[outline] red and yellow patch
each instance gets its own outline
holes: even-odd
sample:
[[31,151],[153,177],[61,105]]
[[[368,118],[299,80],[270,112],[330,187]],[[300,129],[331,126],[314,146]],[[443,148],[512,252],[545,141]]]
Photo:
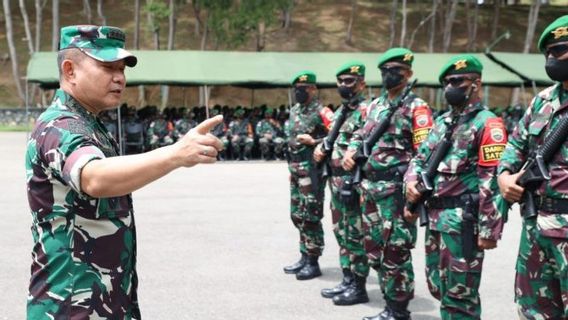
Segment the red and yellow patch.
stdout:
[[481,166],[497,166],[498,163],[505,149],[507,139],[507,135],[503,121],[501,118],[492,118],[487,120],[485,126],[479,149],[479,159],[478,164]]
[[326,127],[329,131],[332,125],[334,116],[334,112],[329,108],[327,107],[323,107],[320,112],[320,116],[325,127]]
[[433,126],[433,122],[432,115],[430,108],[426,105],[422,105],[415,108],[413,112],[413,145],[416,150],[422,142],[426,139],[430,130]]

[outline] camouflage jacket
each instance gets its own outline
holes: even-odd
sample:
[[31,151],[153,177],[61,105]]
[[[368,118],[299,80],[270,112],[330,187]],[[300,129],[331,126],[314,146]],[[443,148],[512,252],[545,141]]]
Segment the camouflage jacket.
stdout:
[[330,120],[324,109],[317,100],[313,100],[309,105],[305,105],[297,104],[291,108],[289,120],[287,128],[287,132],[289,147],[291,153],[298,154],[307,150],[313,150],[314,147],[301,144],[297,142],[296,137],[301,134],[309,134],[315,139],[322,139],[327,133],[327,127],[325,122]]
[[266,134],[272,134],[273,137],[281,136],[283,135],[283,131],[280,125],[276,120],[272,119],[264,119],[260,121],[259,121],[256,126],[256,133],[259,137],[263,137]]
[[197,126],[197,122],[193,119],[181,118],[176,121],[174,125],[174,129],[173,134],[175,138],[179,138],[186,134],[189,130]]
[[[367,162],[362,169],[366,171],[382,171],[409,163],[418,147],[426,138],[433,124],[431,109],[426,102],[411,92],[399,107],[392,114],[388,128],[374,146]],[[364,126],[353,134],[349,147],[351,151],[356,151],[381,120],[387,117],[389,104],[387,91],[370,103],[366,120]],[[364,187],[373,194],[376,199],[392,194],[397,189],[397,183],[393,181],[379,181],[375,183],[363,181]],[[398,104],[399,97],[392,103]]]
[[158,118],[151,122],[147,131],[147,136],[149,137],[156,136],[160,139],[161,139],[167,136],[171,136],[172,135],[173,127],[172,125],[168,120]]
[[362,95],[360,101],[355,108],[347,107],[344,105],[340,106],[336,111],[334,115],[334,121],[331,126],[331,128],[344,108],[348,113],[346,118],[339,130],[339,134],[334,143],[330,159],[330,167],[335,168],[341,168],[342,160],[346,152],[355,133],[362,128],[365,121],[367,108],[369,101],[366,101]]
[[244,119],[240,120],[239,119],[235,119],[230,122],[228,132],[233,136],[247,136],[251,138],[253,138],[254,134],[252,125],[248,119]]
[[84,109],[77,101],[63,91],[58,89],[52,104],[39,118],[29,140],[25,159],[28,197],[33,224],[31,229],[34,243],[32,254],[32,269],[27,307],[28,319],[84,319],[92,317],[120,319],[140,318],[137,299],[136,252],[136,239],[131,195],[108,198],[92,198],[81,190],[80,172],[87,163],[93,160],[118,155],[118,146],[98,118]]
[[[481,238],[495,240],[500,239],[504,221],[501,210],[497,210],[496,198],[498,194],[498,188],[496,180],[496,172],[498,161],[504,149],[507,138],[503,121],[481,104],[469,104],[462,113],[460,120],[455,128],[451,137],[453,143],[448,152],[437,168],[437,174],[433,181],[434,185],[433,196],[440,197],[447,197],[460,196],[467,193],[479,194],[478,229]],[[451,116],[451,110],[436,119],[435,123],[426,140],[420,145],[417,155],[411,160],[410,165],[405,177],[406,182],[416,181],[418,176],[425,168],[426,163],[435,148],[442,139],[447,129],[446,118]],[[453,209],[429,209],[430,229],[450,233],[461,233],[463,208]]]
[[[568,92],[564,89],[563,95],[559,94],[563,90],[561,84],[557,84],[542,91],[534,98],[511,135],[504,153],[499,164],[499,173],[506,171],[517,173],[527,159],[528,155],[544,142],[545,138],[560,122],[559,115],[568,112]],[[550,162],[548,166],[551,177],[549,181],[544,182],[536,192],[537,195],[555,198],[568,199],[568,183],[566,179],[568,172],[568,141],[564,144]],[[564,214],[554,214],[540,211],[536,221],[541,234],[549,237],[568,238],[568,216]]]

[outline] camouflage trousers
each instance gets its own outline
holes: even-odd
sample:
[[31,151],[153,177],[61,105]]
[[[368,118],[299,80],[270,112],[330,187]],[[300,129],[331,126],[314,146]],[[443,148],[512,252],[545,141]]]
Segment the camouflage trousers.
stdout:
[[479,293],[484,252],[475,248],[474,254],[475,258],[468,260],[464,258],[461,235],[446,233],[427,229],[425,242],[426,258],[426,276],[429,290],[432,296],[441,301],[440,311],[442,319],[480,319],[481,309],[481,303]]
[[263,137],[259,139],[259,147],[261,151],[262,154],[266,156],[271,154],[270,153],[270,147],[273,143],[274,147],[274,154],[278,155],[282,155],[285,144],[285,142],[283,138],[279,137],[275,137],[272,139],[270,139]]
[[363,243],[363,235],[364,237],[362,222],[360,203],[360,197],[357,191],[353,190],[354,193],[351,201],[346,203],[340,196],[340,192],[345,182],[346,177],[341,177],[335,176],[331,178],[331,207],[333,230],[340,249],[339,256],[340,265],[342,269],[350,269],[355,274],[363,276],[368,274],[369,269]]
[[516,266],[515,291],[515,299],[519,308],[519,315],[524,319],[568,319],[568,239],[542,236],[536,226],[536,219],[524,219],[518,256]]
[[324,235],[321,220],[323,217],[323,209],[325,182],[321,178],[317,185],[316,191],[309,173],[313,163],[307,162],[291,162],[289,165],[290,176],[291,212],[291,219],[294,225],[298,229],[300,236],[300,252],[315,256],[320,256],[324,248]]
[[386,300],[403,302],[410,300],[414,297],[414,275],[412,262],[411,249],[415,247],[417,229],[415,224],[410,224],[404,220],[403,215],[404,202],[401,189],[397,189],[394,194],[377,199],[372,196],[365,188],[361,187],[363,200],[362,204],[364,231],[365,231],[364,244],[370,266],[378,272],[379,284]]
[[242,156],[250,157],[254,141],[252,138],[245,136],[233,136],[232,140],[231,141],[231,146],[235,157],[238,158]]

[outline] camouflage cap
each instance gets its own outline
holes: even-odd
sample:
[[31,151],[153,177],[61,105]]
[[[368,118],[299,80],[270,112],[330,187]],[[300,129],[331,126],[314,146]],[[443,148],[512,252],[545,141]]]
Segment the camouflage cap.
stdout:
[[349,61],[341,66],[337,71],[336,74],[336,78],[340,75],[347,74],[357,75],[363,77],[365,77],[365,67],[364,63],[357,61]]
[[414,53],[408,49],[404,48],[391,48],[385,52],[379,57],[378,64],[378,68],[379,68],[386,63],[392,61],[400,62],[401,63],[406,64],[411,67],[414,59]]
[[306,70],[300,72],[293,77],[290,84],[294,85],[297,83],[316,84],[316,76],[314,72]]
[[439,75],[439,80],[441,84],[446,75],[455,74],[459,74],[476,73],[480,75],[482,74],[483,65],[481,63],[475,56],[468,54],[453,56],[442,68]]
[[540,51],[544,53],[547,45],[558,42],[568,41],[568,14],[560,17],[550,24],[542,33],[538,42],[538,47]]
[[134,67],[137,63],[137,58],[131,53],[124,49],[125,43],[125,33],[119,28],[108,26],[82,25],[74,25],[61,28],[60,37],[59,50],[71,48],[77,48],[87,55],[96,60],[103,62],[112,62],[124,59],[127,66]]

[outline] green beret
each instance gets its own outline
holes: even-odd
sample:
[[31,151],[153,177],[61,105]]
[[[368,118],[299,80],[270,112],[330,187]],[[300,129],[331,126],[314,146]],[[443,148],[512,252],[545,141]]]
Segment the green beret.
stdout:
[[316,84],[316,74],[311,71],[305,70],[300,72],[292,78],[291,82],[293,86],[297,83]]
[[442,68],[439,75],[439,80],[441,84],[446,75],[455,74],[477,73],[481,76],[483,67],[481,63],[475,56],[468,54],[453,56]]
[[541,52],[545,53],[545,47],[550,44],[564,41],[568,41],[568,14],[560,17],[550,24],[542,33],[538,42],[538,47]]
[[365,66],[362,62],[356,61],[349,61],[341,66],[337,71],[336,73],[336,77],[343,74],[350,74],[357,75],[363,77],[365,76]]
[[245,112],[244,109],[238,108],[240,109],[236,109],[234,112],[234,116],[243,116]]
[[414,56],[413,52],[408,49],[404,48],[391,48],[384,53],[379,57],[378,64],[378,69],[384,64],[391,61],[394,61],[406,64],[412,67],[413,59],[414,61]]
[[112,62],[124,59],[127,66],[134,67],[137,63],[137,58],[131,53],[125,50],[125,33],[119,28],[107,26],[81,25],[63,27],[60,32],[60,37],[59,50],[71,48],[77,48],[87,55],[96,60],[103,62]]

